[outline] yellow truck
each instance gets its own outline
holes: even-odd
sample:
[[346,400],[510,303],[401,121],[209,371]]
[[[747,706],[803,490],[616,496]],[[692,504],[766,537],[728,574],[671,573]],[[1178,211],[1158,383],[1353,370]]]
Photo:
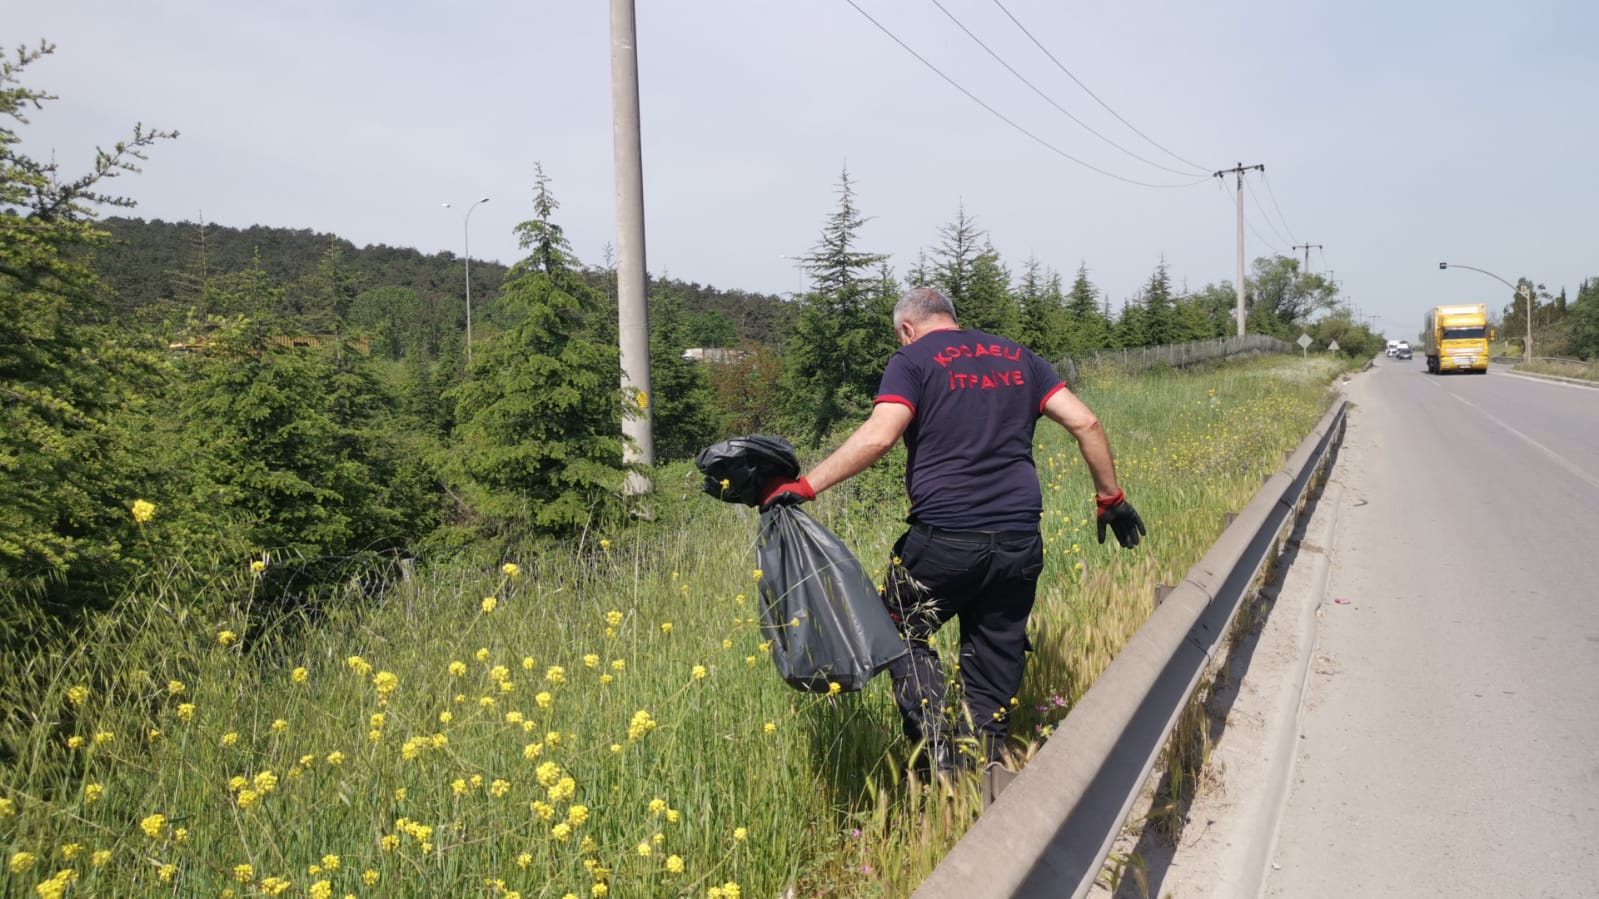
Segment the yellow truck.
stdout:
[[1474,372],[1487,373],[1489,362],[1487,309],[1484,304],[1436,306],[1426,313],[1424,333],[1425,342],[1424,351],[1428,373],[1459,372]]

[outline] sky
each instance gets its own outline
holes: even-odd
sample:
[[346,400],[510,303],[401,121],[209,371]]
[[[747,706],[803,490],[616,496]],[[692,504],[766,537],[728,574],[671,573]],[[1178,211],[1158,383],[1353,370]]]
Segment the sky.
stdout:
[[[1118,309],[1164,260],[1176,285],[1192,289],[1236,277],[1235,179],[1212,174],[1240,163],[1266,167],[1245,177],[1246,257],[1289,253],[1337,279],[1344,298],[1383,331],[1410,337],[1434,303],[1509,303],[1511,291],[1483,274],[1437,268],[1444,260],[1575,292],[1582,279],[1599,275],[1599,5],[1587,0],[1346,0],[1336,3],[1305,0],[804,0],[645,0],[637,8],[648,266],[652,273],[724,288],[788,294],[804,283],[791,258],[814,248],[846,168],[865,216],[860,248],[886,254],[902,274],[964,208],[1017,273],[1029,257],[1070,277],[1081,264]],[[365,3],[288,0],[251,4],[166,0],[23,0],[6,14],[5,47],[51,41],[57,50],[25,71],[24,84],[59,97],[19,126],[23,151],[77,174],[137,124],[181,132],[151,149],[141,172],[113,183],[143,218],[312,229],[352,240],[512,262],[522,256],[513,228],[530,217],[535,163],[541,164],[561,207],[556,216],[583,262],[597,265],[616,242],[608,3],[598,2]]]

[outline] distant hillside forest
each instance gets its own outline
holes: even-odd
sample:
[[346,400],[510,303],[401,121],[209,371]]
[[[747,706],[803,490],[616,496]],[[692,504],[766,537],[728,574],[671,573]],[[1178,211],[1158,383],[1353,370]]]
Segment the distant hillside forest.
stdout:
[[[436,357],[449,342],[445,335],[464,330],[465,268],[461,257],[449,252],[426,255],[414,249],[381,245],[361,247],[335,235],[308,230],[254,226],[238,228],[206,223],[108,216],[99,223],[111,240],[96,252],[92,265],[111,291],[119,318],[170,329],[175,340],[194,317],[222,311],[209,306],[203,287],[212,278],[256,272],[281,290],[281,304],[273,311],[311,333],[383,331],[381,345],[396,359],[410,346]],[[663,278],[650,280],[650,293],[669,293],[680,306],[692,346],[733,347],[741,343],[776,344],[794,310],[779,297]],[[494,301],[509,269],[505,264],[474,259],[471,266],[474,328],[493,325]],[[610,270],[589,266],[580,270],[588,285],[605,294],[614,277]]]

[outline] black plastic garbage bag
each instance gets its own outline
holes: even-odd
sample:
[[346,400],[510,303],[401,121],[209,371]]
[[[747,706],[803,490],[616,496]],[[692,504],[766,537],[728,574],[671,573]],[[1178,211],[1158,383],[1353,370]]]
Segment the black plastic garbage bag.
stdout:
[[835,535],[797,507],[777,506],[762,513],[756,556],[760,565],[761,629],[772,641],[770,652],[780,675],[790,686],[802,691],[827,693],[835,682],[842,691],[860,691],[874,674],[909,651],[872,583],[852,553]]
[[[826,693],[835,682],[843,692],[861,690],[872,676],[908,650],[872,583],[851,551],[833,534],[797,507],[778,506],[762,513],[757,548],[760,569],[761,629],[772,640],[771,654],[780,675],[788,684],[801,691]],[[704,493],[728,502],[758,507],[764,483],[773,478],[794,479],[801,470],[792,445],[780,437],[752,435],[721,441],[696,455],[696,465],[705,476]]]
[[799,464],[793,446],[783,438],[763,435],[751,435],[722,441],[703,450],[695,457],[696,466],[706,477],[702,488],[707,494],[730,503],[758,506],[761,500],[761,489],[767,480],[776,477],[789,480],[799,476]]

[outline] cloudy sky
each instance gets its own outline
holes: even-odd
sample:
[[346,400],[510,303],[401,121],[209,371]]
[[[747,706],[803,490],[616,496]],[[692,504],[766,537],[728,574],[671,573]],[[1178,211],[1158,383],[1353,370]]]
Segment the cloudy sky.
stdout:
[[[641,0],[638,21],[650,271],[725,287],[787,293],[799,284],[789,257],[812,248],[846,166],[870,221],[862,241],[904,271],[964,204],[1014,270],[1029,256],[1069,274],[1082,262],[1118,308],[1163,257],[1180,286],[1232,279],[1235,255],[1234,183],[1209,176],[1238,162],[1267,166],[1247,179],[1248,257],[1312,243],[1311,268],[1334,271],[1346,297],[1388,331],[1417,332],[1424,307],[1439,302],[1507,302],[1509,290],[1472,271],[1438,271],[1442,259],[1569,289],[1599,272],[1599,5],[1588,0],[1210,0],[786,0]],[[279,0],[269,3],[24,0],[7,11],[6,47],[48,39],[58,50],[26,73],[25,84],[60,96],[22,129],[25,150],[75,172],[137,122],[182,133],[154,150],[144,172],[116,184],[144,217],[331,231],[357,242],[462,252],[464,204],[489,195],[469,222],[472,256],[511,262],[520,256],[512,227],[529,216],[534,162],[542,163],[563,206],[558,215],[583,260],[596,263],[615,240],[607,3],[599,1],[437,3]],[[902,47],[898,39],[995,112],[989,112]]]

